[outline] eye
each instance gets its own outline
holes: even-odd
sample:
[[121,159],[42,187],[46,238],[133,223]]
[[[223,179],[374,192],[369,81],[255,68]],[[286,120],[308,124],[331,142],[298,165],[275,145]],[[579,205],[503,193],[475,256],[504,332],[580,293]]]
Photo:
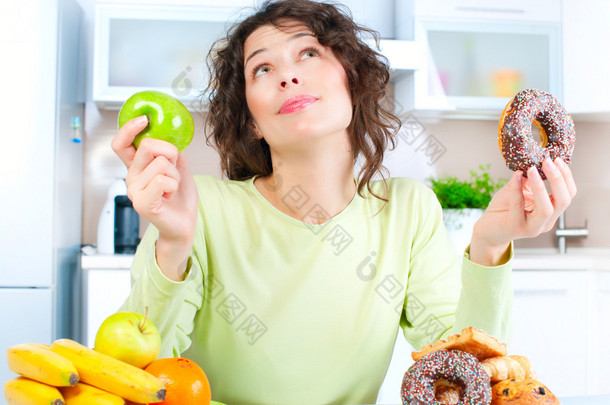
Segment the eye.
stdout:
[[319,56],[319,51],[315,48],[308,48],[302,51],[302,53],[301,60]]
[[258,65],[252,69],[252,76],[254,77],[258,77],[263,75],[271,70],[270,66],[265,64],[262,64]]

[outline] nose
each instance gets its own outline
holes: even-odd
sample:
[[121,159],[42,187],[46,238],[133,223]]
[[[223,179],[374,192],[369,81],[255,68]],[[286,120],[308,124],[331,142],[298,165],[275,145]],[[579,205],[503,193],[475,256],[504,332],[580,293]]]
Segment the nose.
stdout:
[[[298,84],[299,82],[297,78],[295,77],[293,77],[290,81],[291,83]],[[281,81],[280,85],[281,85],[282,88],[286,88],[287,84],[287,81]]]

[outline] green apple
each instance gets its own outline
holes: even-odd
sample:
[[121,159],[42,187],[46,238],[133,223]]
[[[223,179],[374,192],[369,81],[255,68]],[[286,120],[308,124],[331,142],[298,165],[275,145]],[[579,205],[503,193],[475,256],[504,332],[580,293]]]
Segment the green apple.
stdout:
[[144,368],[159,356],[161,348],[161,337],[157,329],[147,317],[135,312],[118,312],[105,319],[97,332],[94,345],[95,350],[140,368]]
[[226,405],[220,402],[215,401],[211,401],[210,404],[211,405]]
[[145,114],[148,118],[149,123],[135,138],[133,143],[136,149],[143,138],[153,138],[163,140],[172,143],[181,151],[187,147],[193,138],[194,132],[194,125],[192,115],[180,101],[169,95],[162,92],[154,91],[144,91],[133,94],[123,105],[119,113],[118,124],[120,129],[127,121]]

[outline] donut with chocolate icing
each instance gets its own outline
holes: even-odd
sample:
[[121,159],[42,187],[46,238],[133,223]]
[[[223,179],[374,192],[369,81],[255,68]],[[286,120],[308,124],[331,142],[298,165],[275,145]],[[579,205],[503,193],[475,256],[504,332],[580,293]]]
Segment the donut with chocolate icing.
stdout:
[[[522,170],[526,177],[529,167],[536,166],[542,178],[547,179],[542,170],[542,162],[547,158],[554,159],[559,157],[567,163],[570,163],[575,141],[574,122],[563,106],[549,93],[535,89],[528,89],[518,92],[506,106],[502,114],[499,124],[498,142],[507,166],[513,171]],[[537,126],[540,137],[540,143],[532,136],[532,124]]]
[[404,377],[401,389],[401,396],[403,405],[412,404],[440,405],[441,403],[436,396],[436,388],[438,380],[445,380],[457,384],[460,398],[456,405],[474,404],[489,405],[491,401],[491,389],[489,377],[483,369],[476,357],[468,353],[457,350],[446,350],[442,349],[429,353],[418,360],[409,368]]

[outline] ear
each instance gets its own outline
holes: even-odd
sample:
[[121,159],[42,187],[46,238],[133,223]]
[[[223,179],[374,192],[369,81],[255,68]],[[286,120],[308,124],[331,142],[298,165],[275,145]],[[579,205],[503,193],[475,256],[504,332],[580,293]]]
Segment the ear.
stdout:
[[256,123],[252,120],[250,120],[250,125],[255,136],[255,138],[259,140],[263,138],[263,136]]

